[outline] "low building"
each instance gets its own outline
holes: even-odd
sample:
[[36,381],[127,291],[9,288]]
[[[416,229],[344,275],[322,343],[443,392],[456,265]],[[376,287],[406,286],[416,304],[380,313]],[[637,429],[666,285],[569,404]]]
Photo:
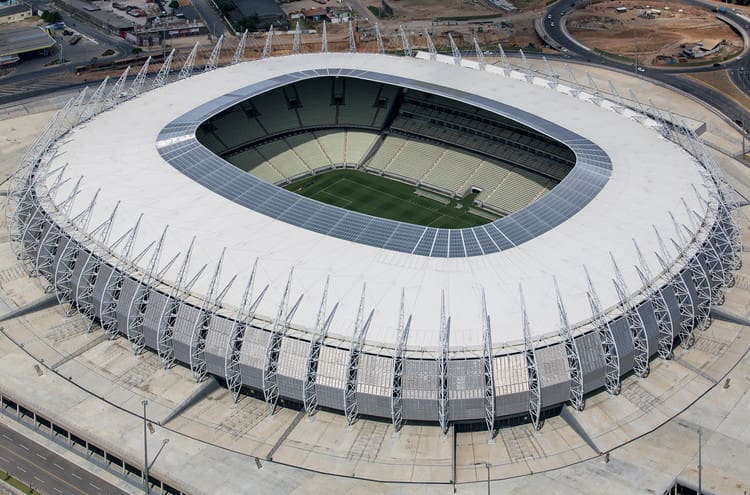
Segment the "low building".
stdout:
[[285,14],[276,1],[272,0],[232,0],[236,8],[226,13],[236,28],[239,23],[247,19],[253,19],[257,30],[266,30],[271,26],[277,28],[289,26]]
[[7,27],[0,27],[0,66],[12,65],[27,57],[40,56],[46,56],[50,54],[52,48],[56,43],[55,39],[44,28],[33,26],[9,26]]
[[322,7],[317,7],[319,8],[314,8],[303,10],[303,14],[305,18],[308,22],[321,22],[329,20],[328,14],[326,9]]
[[0,6],[0,24],[14,23],[24,19],[32,17],[33,13],[32,5],[21,2],[15,2],[4,6]]

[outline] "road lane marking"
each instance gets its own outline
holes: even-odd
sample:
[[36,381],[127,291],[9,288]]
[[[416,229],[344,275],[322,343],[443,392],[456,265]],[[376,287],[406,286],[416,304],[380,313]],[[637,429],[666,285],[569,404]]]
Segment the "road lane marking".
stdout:
[[82,480],[82,478],[74,472],[71,472],[71,475],[79,480]]
[[57,492],[61,494],[63,493],[62,491],[55,487],[52,488]]
[[36,475],[32,476],[39,482],[41,483],[45,483],[45,481],[37,476]]
[[53,465],[59,469],[64,471],[66,469],[56,463],[53,463]]
[[17,469],[24,473],[28,472],[23,468],[20,466],[16,466]]
[[36,452],[36,456],[37,456],[42,459],[46,461],[47,459],[44,455],[37,453]]
[[0,456],[0,460],[1,460],[7,463],[10,462],[9,460],[2,456]]
[[[74,493],[84,495],[90,495],[89,491],[85,491],[69,480],[64,478],[57,474],[45,469],[45,465],[35,463],[31,460],[21,455],[16,451],[10,449],[6,446],[0,443],[0,448],[6,451],[13,458],[27,461],[38,470],[50,476],[59,487],[65,485],[71,489],[70,493]],[[108,489],[112,490],[117,493],[123,493],[118,489],[110,486]],[[80,476],[70,473],[81,481]],[[64,469],[55,463],[56,466],[64,471]],[[64,493],[59,490],[56,490],[60,493]],[[19,467],[24,472],[26,471]]]
[[18,444],[17,445],[27,451],[30,451],[30,449],[24,445],[20,443]]
[[98,491],[101,491],[101,489],[96,485],[92,483],[89,483],[89,485],[90,485]]

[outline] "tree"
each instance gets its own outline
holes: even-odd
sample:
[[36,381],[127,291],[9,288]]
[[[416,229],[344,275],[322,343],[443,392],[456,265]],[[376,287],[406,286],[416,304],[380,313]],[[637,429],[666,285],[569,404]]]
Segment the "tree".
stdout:
[[250,33],[257,30],[258,15],[253,15],[251,16],[247,16],[243,17],[235,22],[236,27],[238,31],[243,32],[246,28]]
[[168,5],[169,8],[173,10],[177,10],[180,6],[178,0],[171,0]]
[[62,21],[62,18],[59,12],[53,11],[44,10],[40,16],[42,20],[48,23],[53,24]]
[[221,13],[226,15],[228,13],[236,8],[235,4],[230,0],[216,0],[216,2],[215,2]]

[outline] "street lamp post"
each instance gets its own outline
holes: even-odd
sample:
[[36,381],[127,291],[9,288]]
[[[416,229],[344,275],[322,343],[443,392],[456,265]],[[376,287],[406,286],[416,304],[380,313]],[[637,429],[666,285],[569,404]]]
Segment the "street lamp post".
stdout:
[[[698,484],[697,495],[702,495],[702,427],[698,426],[697,430],[698,436]],[[681,426],[688,429],[692,429],[690,426],[680,421],[675,422]]]
[[147,419],[146,408],[149,401],[145,399],[141,402],[143,406],[143,431],[144,453],[144,491],[146,495],[150,494],[149,482],[148,480],[149,476],[148,472],[149,468],[148,463],[147,435]]
[[698,490],[697,495],[701,495],[702,491],[702,428],[699,427],[698,430]]
[[485,465],[487,472],[487,495],[491,495],[490,490],[490,472],[491,464],[489,463],[485,463]]

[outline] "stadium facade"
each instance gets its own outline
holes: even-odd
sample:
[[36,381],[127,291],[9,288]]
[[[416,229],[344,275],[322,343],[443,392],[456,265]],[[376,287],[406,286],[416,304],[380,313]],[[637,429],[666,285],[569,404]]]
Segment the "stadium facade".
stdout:
[[[741,245],[733,191],[695,134],[657,111],[528,72],[421,53],[416,58],[326,53],[269,58],[205,72],[164,86],[162,77],[145,93],[143,70],[128,89],[124,78],[70,101],[31,148],[13,179],[7,215],[14,249],[25,268],[56,296],[71,317],[76,312],[111,337],[126,336],[135,352],[156,351],[165,366],[187,365],[199,381],[213,374],[235,394],[258,393],[273,411],[279,400],[300,404],[312,415],[319,406],[342,412],[350,424],[360,415],[388,419],[398,431],[404,421],[435,422],[446,431],[450,422],[478,422],[493,430],[498,418],[526,417],[538,427],[545,412],[567,402],[582,410],[586,394],[601,389],[618,394],[621,377],[631,372],[646,379],[651,358],[670,359],[673,345],[691,346],[693,332],[709,326],[711,306],[723,303],[723,290],[733,283]],[[320,143],[319,131],[354,128],[379,134],[378,145],[399,134],[402,148],[421,139],[444,148],[439,157],[456,150],[546,178],[548,186],[523,207],[485,225],[464,229],[437,229],[371,217],[302,198],[232,164],[220,154],[255,149],[283,138],[286,148],[307,164],[291,137],[307,133]],[[321,96],[334,110],[305,101],[306,82],[317,78],[335,87],[378,88],[377,97],[363,109],[348,108],[363,102],[360,93]],[[513,124],[532,140],[523,144],[526,155],[549,158],[532,165],[503,159],[478,141],[463,141],[462,133],[518,151],[521,142],[499,135]],[[247,129],[234,148],[222,140],[221,120],[241,112]],[[424,119],[406,108],[409,93],[439,99]],[[308,173],[346,166],[368,169],[367,162],[331,161]],[[283,105],[261,102],[271,94],[286,95]],[[451,114],[453,134],[433,129],[444,125]],[[366,125],[356,120],[367,110],[373,113]],[[254,169],[273,159],[261,153]],[[376,113],[386,107],[390,117],[377,120]],[[554,166],[568,167],[556,179]],[[367,171],[387,175],[385,166]],[[291,125],[278,124],[293,113]]]

